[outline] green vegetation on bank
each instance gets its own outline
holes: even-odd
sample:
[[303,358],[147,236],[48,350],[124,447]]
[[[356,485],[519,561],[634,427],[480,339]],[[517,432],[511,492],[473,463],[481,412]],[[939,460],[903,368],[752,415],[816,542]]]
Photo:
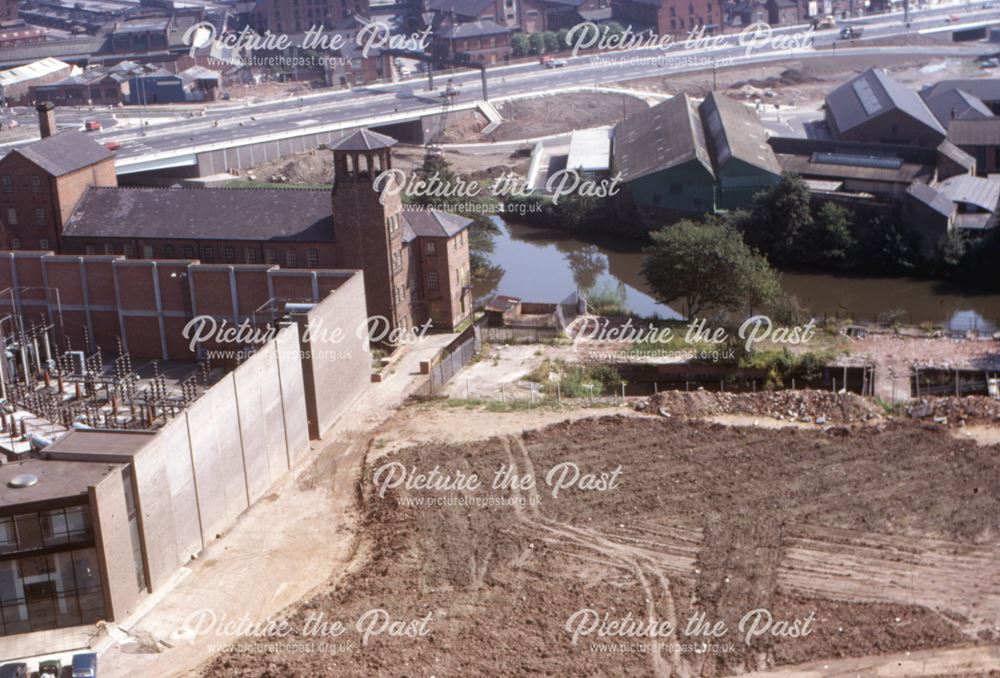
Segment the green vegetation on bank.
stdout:
[[824,367],[832,362],[839,355],[834,351],[813,351],[801,353],[794,353],[784,348],[771,350],[756,350],[742,355],[737,362],[737,367],[761,369],[766,371],[765,389],[790,388],[793,382],[798,388],[821,382]]
[[510,211],[523,208],[525,216],[516,219],[528,225],[561,229],[579,233],[596,233],[655,241],[653,234],[674,228],[684,223],[724,224],[735,230],[752,249],[764,256],[771,266],[838,272],[865,273],[875,275],[915,275],[956,280],[990,289],[1000,289],[1000,267],[994,264],[1000,257],[1000,228],[979,237],[961,235],[954,231],[934,244],[935,254],[928,258],[923,252],[914,230],[905,223],[901,207],[877,209],[845,206],[832,202],[813,201],[806,185],[798,175],[786,173],[775,186],[756,195],[750,208],[726,213],[704,215],[651,230],[625,201],[571,195],[562,197],[556,205],[548,197],[537,195],[507,199]]
[[551,395],[559,393],[564,397],[585,397],[590,395],[588,384],[593,384],[593,396],[613,394],[621,388],[622,378],[614,367],[604,364],[568,363],[562,360],[545,359],[526,376],[525,380],[540,384],[542,392]]

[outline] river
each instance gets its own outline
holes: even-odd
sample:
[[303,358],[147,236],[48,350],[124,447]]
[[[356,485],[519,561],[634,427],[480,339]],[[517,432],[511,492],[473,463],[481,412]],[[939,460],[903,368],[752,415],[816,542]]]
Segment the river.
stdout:
[[[652,298],[639,273],[642,257],[639,244],[633,241],[600,236],[583,238],[563,231],[513,224],[501,224],[501,234],[495,237],[495,248],[489,260],[498,268],[497,275],[475,286],[476,299],[483,300],[495,294],[505,294],[531,301],[556,302],[568,298],[577,288],[623,289],[628,308],[641,316],[680,317],[675,311]],[[1000,324],[1000,294],[978,294],[952,283],[908,278],[886,278],[791,272],[782,272],[781,285],[815,316],[837,315],[862,320],[876,320],[886,312],[903,311],[900,321],[909,323],[935,322],[954,329],[974,328],[995,332]]]

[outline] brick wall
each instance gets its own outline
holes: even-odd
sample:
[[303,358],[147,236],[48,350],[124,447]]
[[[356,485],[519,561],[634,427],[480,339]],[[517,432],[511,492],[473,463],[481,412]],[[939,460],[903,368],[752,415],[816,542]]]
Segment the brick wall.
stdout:
[[194,315],[207,315],[237,323],[258,313],[258,320],[269,322],[271,308],[281,301],[319,302],[356,274],[349,271],[281,269],[273,266],[210,265],[187,261],[130,260],[118,255],[57,255],[47,252],[0,252],[0,289],[11,289],[0,297],[0,311],[9,312],[12,305],[27,318],[47,315],[56,326],[56,344],[62,351],[69,345],[76,349],[116,351],[119,338],[132,356],[162,359],[189,359],[194,357],[181,331]]
[[29,250],[57,248],[59,235],[66,221],[89,186],[117,186],[113,157],[60,177],[53,177],[15,151],[0,159],[0,231],[3,247]]

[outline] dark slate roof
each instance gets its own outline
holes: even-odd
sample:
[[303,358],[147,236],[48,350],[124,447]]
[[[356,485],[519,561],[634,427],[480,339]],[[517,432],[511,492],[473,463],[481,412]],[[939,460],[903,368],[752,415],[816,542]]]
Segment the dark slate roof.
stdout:
[[397,144],[397,140],[389,136],[371,131],[367,129],[360,129],[331,147],[331,150],[356,151],[361,151],[374,150],[391,147]]
[[995,118],[972,120],[960,120],[952,121],[948,128],[948,140],[959,146],[1000,146],[1000,116]]
[[472,225],[472,220],[458,215],[437,210],[424,210],[408,209],[404,207],[402,215],[404,230],[404,240],[408,242],[417,237],[441,237],[450,238]]
[[985,102],[995,102],[1000,101],[1000,79],[994,76],[981,78],[956,80],[945,80],[937,83],[924,91],[925,98],[936,96],[942,92],[959,89]]
[[614,171],[620,172],[624,181],[629,181],[691,161],[699,162],[712,175],[713,170],[700,117],[694,104],[685,94],[680,94],[639,113],[630,116],[616,126],[614,131],[613,154]]
[[954,214],[955,206],[953,202],[933,188],[922,182],[914,182],[907,189],[907,194],[924,205],[944,216],[950,217]]
[[947,126],[951,120],[990,118],[994,115],[982,101],[960,89],[954,89],[940,92],[936,95],[924,98],[926,104],[942,125]]
[[39,166],[43,170],[53,176],[62,176],[104,160],[112,156],[110,151],[90,138],[84,132],[74,131],[67,131],[15,148],[11,153],[17,153]]
[[782,170],[769,143],[766,131],[754,112],[742,103],[713,91],[700,106],[701,115],[705,125],[707,136],[711,141],[716,172],[731,157],[773,174],[780,174]]
[[842,133],[896,109],[920,122],[927,127],[943,135],[945,130],[917,93],[889,77],[880,70],[872,68],[867,70],[852,80],[839,87],[826,97],[826,106],[837,130]]
[[494,0],[430,0],[427,7],[430,10],[466,16],[477,16],[494,4]]
[[87,191],[64,228],[64,235],[71,237],[112,237],[135,238],[323,242],[332,241],[334,236],[329,191],[298,189],[226,189],[119,188],[93,187]]
[[440,29],[437,34],[443,38],[449,39],[475,37],[480,36],[502,34],[512,32],[509,28],[498,24],[494,21],[490,19],[483,19],[470,22],[453,24]]

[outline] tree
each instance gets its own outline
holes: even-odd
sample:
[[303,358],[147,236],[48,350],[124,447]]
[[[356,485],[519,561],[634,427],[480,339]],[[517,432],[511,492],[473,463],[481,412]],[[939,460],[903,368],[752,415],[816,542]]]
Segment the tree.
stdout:
[[813,225],[808,186],[796,174],[784,173],[777,185],[754,196],[752,207],[746,218],[739,223],[747,243],[765,253],[776,263],[797,263],[803,254],[803,233],[810,231]]
[[542,54],[545,49],[545,43],[543,35],[540,33],[531,33],[528,39],[530,54],[537,55]]
[[716,222],[705,223],[683,220],[652,233],[653,246],[647,248],[641,271],[641,275],[658,300],[665,304],[681,300],[683,314],[690,320],[705,312],[732,310],[744,307],[755,309],[772,301],[780,292],[780,287],[775,273],[764,258],[747,246],[737,230]]
[[544,51],[547,53],[556,52],[560,50],[560,45],[558,37],[556,33],[552,31],[546,31],[543,33]]
[[807,238],[808,242],[801,243],[795,248],[801,251],[810,248],[813,253],[812,260],[816,263],[841,267],[848,266],[852,252],[857,244],[851,228],[853,214],[849,209],[832,202],[825,202],[818,209],[814,219],[811,231]]
[[523,33],[517,33],[512,36],[511,41],[512,52],[514,56],[525,56],[529,54],[530,50],[529,37]]

